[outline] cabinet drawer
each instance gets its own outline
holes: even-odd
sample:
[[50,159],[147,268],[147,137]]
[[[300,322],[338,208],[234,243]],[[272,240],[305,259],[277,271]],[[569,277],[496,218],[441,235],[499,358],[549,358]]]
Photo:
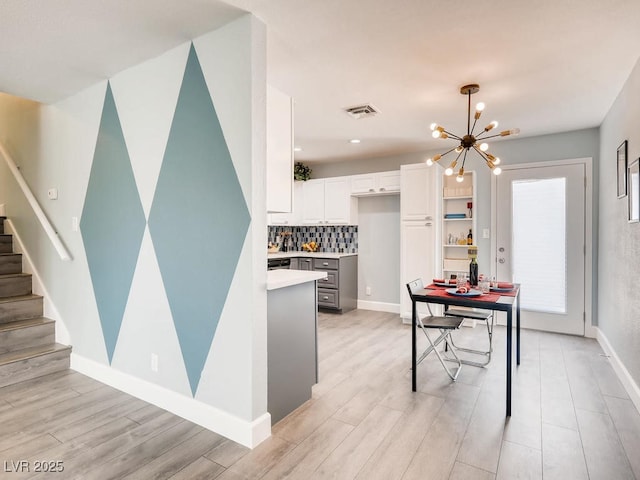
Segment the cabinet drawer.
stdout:
[[322,307],[333,308],[339,308],[338,296],[338,292],[335,290],[329,290],[318,288],[318,306]]
[[317,281],[319,288],[338,288],[338,272],[334,270],[325,270],[326,267],[322,269],[317,268],[314,270],[319,271],[326,271],[327,275],[327,278],[321,279]]
[[313,259],[314,265],[314,270],[328,270],[326,269],[337,270],[339,267],[339,259],[328,259],[316,258]]
[[310,271],[313,270],[313,260],[309,258],[298,258],[299,262],[298,267],[299,270],[306,270]]

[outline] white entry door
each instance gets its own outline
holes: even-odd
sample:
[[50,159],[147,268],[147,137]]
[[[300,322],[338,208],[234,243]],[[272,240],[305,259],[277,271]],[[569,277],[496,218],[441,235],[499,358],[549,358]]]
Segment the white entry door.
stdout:
[[503,279],[521,284],[522,327],[578,335],[585,334],[585,164],[563,164],[550,166],[530,166],[505,170],[496,180],[495,212],[496,216],[496,271],[498,280]]

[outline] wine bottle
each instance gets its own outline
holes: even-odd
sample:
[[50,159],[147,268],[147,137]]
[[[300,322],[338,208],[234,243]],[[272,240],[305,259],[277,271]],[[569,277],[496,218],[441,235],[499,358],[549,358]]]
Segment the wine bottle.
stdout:
[[477,286],[478,284],[478,264],[475,257],[472,257],[470,264],[469,271],[469,281],[471,286]]
[[469,229],[469,234],[467,236],[467,245],[472,245],[473,243],[473,238],[472,231],[473,230]]

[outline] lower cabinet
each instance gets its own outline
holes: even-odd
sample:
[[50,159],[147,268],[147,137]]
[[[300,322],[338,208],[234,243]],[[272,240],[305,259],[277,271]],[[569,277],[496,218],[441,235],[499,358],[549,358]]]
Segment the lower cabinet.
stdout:
[[327,278],[317,281],[318,307],[323,309],[340,312],[346,312],[357,308],[357,255],[338,258],[298,257],[296,262],[292,261],[291,269],[322,271],[327,272]]

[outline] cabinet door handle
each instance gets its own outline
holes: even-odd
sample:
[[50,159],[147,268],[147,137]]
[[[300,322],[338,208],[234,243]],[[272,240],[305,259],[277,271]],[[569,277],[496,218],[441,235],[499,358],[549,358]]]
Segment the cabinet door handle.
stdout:
[[329,265],[328,262],[323,262],[323,266],[328,266]]
[[330,298],[328,296],[324,296],[323,299],[323,300],[327,300]]
[[369,192],[375,192],[375,189],[371,188],[370,187]]
[[386,191],[386,190],[383,186],[382,188],[381,186],[380,191]]
[[431,222],[427,222],[426,221],[425,226],[431,226],[434,224]]
[[427,216],[426,215],[425,220],[433,220],[433,218],[430,214],[429,216]]

